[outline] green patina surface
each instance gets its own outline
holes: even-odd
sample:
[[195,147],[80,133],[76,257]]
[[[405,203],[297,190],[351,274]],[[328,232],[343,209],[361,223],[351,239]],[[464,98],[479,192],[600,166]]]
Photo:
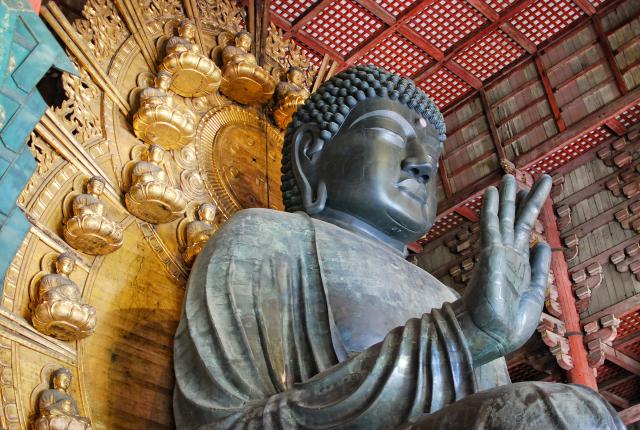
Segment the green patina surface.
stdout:
[[0,280],[4,278],[7,269],[29,228],[29,223],[16,204],[16,200],[35,169],[36,163],[26,145],[27,138],[48,106],[35,87],[47,71],[52,67],[75,74],[75,68],[53,36],[26,0],[0,0]]

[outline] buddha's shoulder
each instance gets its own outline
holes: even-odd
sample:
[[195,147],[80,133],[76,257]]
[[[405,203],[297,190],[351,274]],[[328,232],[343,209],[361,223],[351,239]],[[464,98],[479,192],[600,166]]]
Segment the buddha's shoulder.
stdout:
[[218,234],[237,237],[242,236],[251,236],[259,240],[266,241],[278,240],[280,238],[289,240],[299,237],[301,238],[310,234],[311,228],[311,224],[309,218],[304,214],[283,212],[270,209],[254,208],[237,211],[224,225]]

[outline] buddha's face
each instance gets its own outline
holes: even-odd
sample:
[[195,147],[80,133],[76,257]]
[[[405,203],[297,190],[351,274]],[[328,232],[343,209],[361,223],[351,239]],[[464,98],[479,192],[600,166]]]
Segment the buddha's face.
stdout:
[[69,388],[71,380],[71,379],[67,373],[63,372],[59,372],[57,373],[56,373],[53,379],[53,383],[55,388],[59,388],[65,390],[65,391]]
[[105,185],[101,180],[97,179],[93,179],[88,182],[87,187],[87,191],[91,194],[97,195],[101,195],[104,191]]
[[61,255],[56,262],[56,266],[57,272],[61,274],[68,275],[73,271],[75,267],[75,260],[67,255]]
[[156,145],[151,145],[148,151],[148,160],[157,163],[161,163],[163,159],[164,155],[164,151],[160,146]]
[[194,25],[190,22],[186,22],[180,27],[179,32],[180,36],[190,40],[194,38],[196,29]]
[[288,71],[287,77],[289,82],[295,84],[299,86],[303,86],[304,76],[301,70],[296,68],[293,68]]
[[248,52],[251,47],[252,39],[250,35],[247,33],[241,33],[236,36],[235,41],[235,46],[244,50]]
[[203,204],[199,209],[198,213],[199,217],[202,221],[212,222],[214,220],[215,216],[216,210],[215,206],[208,204]]
[[325,182],[327,190],[326,207],[355,217],[394,239],[406,243],[419,239],[427,232],[433,223],[436,213],[436,177],[441,146],[435,128],[418,113],[398,102],[383,98],[374,98],[360,102],[350,113],[336,135],[324,145],[318,162],[317,179]]
[[160,73],[155,79],[155,87],[163,90],[166,91],[169,89],[171,83],[171,79],[170,75],[162,73]]

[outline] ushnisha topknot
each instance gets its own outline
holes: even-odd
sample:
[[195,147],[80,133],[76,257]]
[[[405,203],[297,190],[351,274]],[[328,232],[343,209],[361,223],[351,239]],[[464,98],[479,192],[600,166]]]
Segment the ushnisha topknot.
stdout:
[[316,123],[320,131],[320,138],[326,142],[333,138],[350,112],[358,102],[370,98],[381,97],[396,100],[417,112],[431,124],[438,133],[438,138],[441,143],[446,140],[446,128],[443,116],[433,101],[410,79],[404,78],[373,65],[359,65],[340,72],[321,85],[317,91],[298,109],[286,131],[283,146],[282,169],[282,188],[285,210],[291,212],[303,210],[301,195],[292,171],[291,158],[292,137],[295,130],[306,123]]

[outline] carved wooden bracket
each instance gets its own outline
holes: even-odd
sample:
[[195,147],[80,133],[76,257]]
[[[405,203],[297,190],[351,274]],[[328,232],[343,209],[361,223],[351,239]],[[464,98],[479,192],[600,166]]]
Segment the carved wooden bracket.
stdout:
[[594,262],[585,268],[571,273],[571,279],[573,284],[572,289],[577,298],[576,305],[578,312],[583,312],[588,308],[592,290],[599,287],[603,280],[602,266],[598,262]]
[[624,250],[617,251],[610,256],[610,261],[615,265],[617,272],[625,272],[629,271],[635,275],[636,279],[640,280],[640,243],[634,243],[624,248]]
[[567,339],[565,336],[566,330],[563,322],[560,320],[550,315],[543,313],[540,320],[537,330],[540,334],[544,343],[548,346],[551,353],[555,358],[559,366],[565,370],[569,370],[573,368],[573,362],[569,350],[569,344]]
[[631,164],[633,158],[627,149],[628,142],[626,138],[622,137],[612,143],[608,146],[598,151],[597,155],[606,165],[611,166],[615,165],[620,168],[624,168]]
[[604,364],[606,349],[605,345],[611,346],[613,341],[617,335],[617,329],[621,321],[612,314],[604,316],[597,320],[585,324],[583,328],[586,334],[585,341],[587,345],[588,353],[588,362],[591,367],[596,368]]

